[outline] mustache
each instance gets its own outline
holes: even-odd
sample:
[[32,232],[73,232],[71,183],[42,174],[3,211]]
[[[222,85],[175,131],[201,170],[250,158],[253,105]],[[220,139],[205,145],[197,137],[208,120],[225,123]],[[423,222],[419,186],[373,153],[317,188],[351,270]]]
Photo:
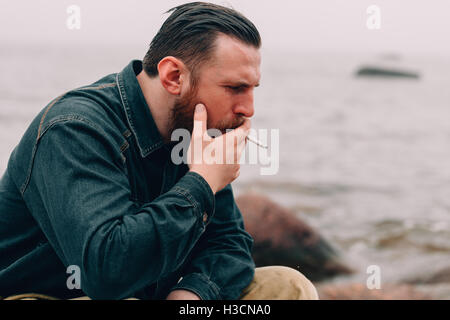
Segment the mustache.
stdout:
[[217,124],[215,129],[217,129],[224,133],[228,130],[233,130],[239,127],[244,123],[246,118],[241,116],[232,120],[231,122],[223,121]]
[[240,117],[236,119],[233,124],[232,129],[235,129],[243,125],[245,121],[245,118],[244,117]]

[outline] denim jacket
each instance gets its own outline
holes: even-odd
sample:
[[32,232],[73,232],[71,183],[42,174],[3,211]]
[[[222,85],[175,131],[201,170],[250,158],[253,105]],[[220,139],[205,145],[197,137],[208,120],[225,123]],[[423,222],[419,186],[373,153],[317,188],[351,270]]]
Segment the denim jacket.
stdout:
[[[251,256],[253,240],[245,230],[241,213],[236,205],[230,185],[214,195],[206,181],[199,175],[189,171],[186,164],[176,165],[171,160],[171,144],[164,144],[135,76],[142,70],[142,61],[134,60],[119,73],[109,75],[90,85],[67,92],[48,104],[33,121],[12,153],[5,173],[0,181],[0,296],[31,292],[47,294],[62,298],[87,295],[94,299],[121,299],[134,296],[145,299],[164,299],[171,290],[180,289],[192,291],[204,299],[238,299],[242,290],[252,281],[255,266]],[[79,267],[81,290],[68,288],[68,266]]]

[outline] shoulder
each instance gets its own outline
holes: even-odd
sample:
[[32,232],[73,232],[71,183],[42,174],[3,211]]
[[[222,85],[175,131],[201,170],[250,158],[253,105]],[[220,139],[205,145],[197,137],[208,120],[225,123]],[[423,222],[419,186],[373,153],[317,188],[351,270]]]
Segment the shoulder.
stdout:
[[36,138],[38,140],[50,129],[56,125],[65,123],[76,122],[80,122],[101,131],[110,136],[114,136],[115,140],[119,143],[123,140],[123,133],[126,129],[125,119],[123,119],[123,114],[121,100],[117,85],[116,78],[117,74],[111,74],[92,84],[69,91],[52,100],[39,114],[34,121]]
[[[90,147],[94,146],[99,150],[107,151],[115,159],[123,160],[120,156],[123,145],[127,143],[126,139],[123,135],[124,129],[119,116],[115,110],[114,106],[119,98],[114,75],[110,75],[90,85],[69,91],[50,101],[34,119],[28,127],[9,159],[7,167],[14,171],[16,178],[21,181],[25,180],[24,173],[28,177],[31,172],[35,156],[38,150],[42,151],[42,140],[49,140],[49,135],[52,142],[58,142],[47,147],[53,148],[65,148],[70,151],[78,142],[78,147],[85,146]],[[53,149],[47,149],[46,152],[53,152]]]
[[99,81],[91,85],[86,86],[71,90],[59,96],[51,101],[42,111],[38,116],[39,120],[39,135],[46,131],[46,129],[55,123],[73,120],[83,121],[101,126],[108,124],[108,119],[112,117],[113,111],[109,108],[118,100],[117,86],[112,76],[105,77],[103,81]]

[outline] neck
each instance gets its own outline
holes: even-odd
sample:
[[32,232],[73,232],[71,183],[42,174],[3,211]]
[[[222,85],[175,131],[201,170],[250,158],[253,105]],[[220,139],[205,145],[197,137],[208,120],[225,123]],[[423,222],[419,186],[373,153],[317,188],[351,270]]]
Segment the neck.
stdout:
[[150,78],[143,70],[137,77],[140,86],[147,104],[157,127],[165,143],[170,142],[170,126],[171,112],[173,104],[173,99],[162,86],[159,77]]

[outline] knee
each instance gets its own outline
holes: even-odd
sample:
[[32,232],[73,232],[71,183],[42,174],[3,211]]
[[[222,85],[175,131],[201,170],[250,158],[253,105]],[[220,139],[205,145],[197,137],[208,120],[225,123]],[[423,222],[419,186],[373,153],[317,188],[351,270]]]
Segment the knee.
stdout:
[[252,283],[248,288],[246,296],[242,299],[261,300],[267,299],[282,300],[317,300],[319,299],[316,288],[314,286],[302,273],[292,268],[281,266],[268,266],[268,267],[255,268],[255,275]]
[[272,281],[275,283],[279,283],[281,287],[280,289],[284,291],[286,295],[286,300],[318,300],[318,294],[316,289],[309,279],[308,279],[300,272],[292,268],[281,266],[272,266],[268,268],[267,272],[272,274]]

